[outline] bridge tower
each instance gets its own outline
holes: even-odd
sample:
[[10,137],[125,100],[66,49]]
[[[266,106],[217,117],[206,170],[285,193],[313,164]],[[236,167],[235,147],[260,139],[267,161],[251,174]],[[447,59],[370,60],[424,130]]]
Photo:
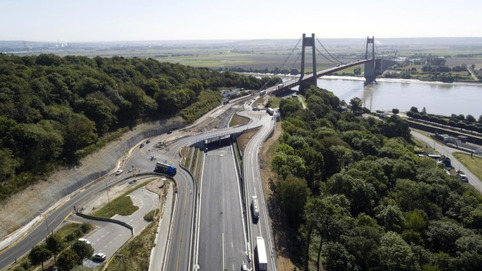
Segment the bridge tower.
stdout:
[[304,76],[305,58],[305,47],[312,47],[312,55],[313,75],[313,80],[311,84],[317,86],[316,62],[316,58],[315,49],[316,51],[315,44],[315,35],[313,32],[311,37],[306,37],[306,33],[303,33],[302,38],[302,54],[301,67],[301,71],[300,82],[302,81]]
[[[376,80],[376,68],[375,49],[374,36],[371,37],[373,38],[367,37],[365,59],[367,59],[368,60],[370,56],[372,61],[370,61],[365,63],[364,66],[364,76],[366,80],[366,84],[368,84]],[[371,47],[371,54],[369,54],[369,47]]]

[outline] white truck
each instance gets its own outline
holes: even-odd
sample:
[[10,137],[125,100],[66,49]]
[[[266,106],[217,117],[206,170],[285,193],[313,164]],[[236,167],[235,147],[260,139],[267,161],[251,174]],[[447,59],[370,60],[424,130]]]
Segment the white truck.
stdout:
[[265,244],[264,240],[262,236],[257,236],[256,239],[256,250],[258,262],[258,270],[262,271],[266,271],[268,263],[267,262],[267,257]]

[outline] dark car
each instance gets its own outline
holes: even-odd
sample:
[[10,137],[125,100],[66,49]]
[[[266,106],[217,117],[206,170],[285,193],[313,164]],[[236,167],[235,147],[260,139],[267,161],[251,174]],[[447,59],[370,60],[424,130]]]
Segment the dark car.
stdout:
[[105,260],[106,259],[106,255],[103,253],[97,253],[93,256],[93,260],[95,261],[99,261],[100,262]]

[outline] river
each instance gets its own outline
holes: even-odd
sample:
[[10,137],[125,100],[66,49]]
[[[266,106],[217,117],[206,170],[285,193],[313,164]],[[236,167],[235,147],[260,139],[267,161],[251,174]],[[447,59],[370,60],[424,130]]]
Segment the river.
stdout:
[[482,84],[428,82],[406,79],[387,79],[383,78],[377,79],[377,83],[364,86],[364,79],[355,77],[327,76],[318,79],[317,83],[319,87],[331,91],[342,100],[344,100],[348,103],[353,97],[358,97],[363,101],[363,105],[373,111],[378,110],[386,110],[390,111],[394,108],[404,111],[408,111],[413,106],[417,107],[420,112],[425,107],[428,113],[438,114],[442,115],[461,114],[465,115],[470,114],[477,119],[482,113]]

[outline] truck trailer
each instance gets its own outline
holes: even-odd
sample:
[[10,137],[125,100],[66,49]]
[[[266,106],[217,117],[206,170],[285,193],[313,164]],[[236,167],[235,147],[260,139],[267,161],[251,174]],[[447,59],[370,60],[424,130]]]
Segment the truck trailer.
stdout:
[[268,263],[267,262],[267,257],[265,244],[264,240],[262,236],[257,236],[256,239],[256,249],[258,264],[258,270],[262,271],[266,271]]
[[171,176],[175,176],[177,172],[176,168],[173,166],[169,165],[169,164],[158,161],[156,164],[155,170],[154,171],[166,174]]

